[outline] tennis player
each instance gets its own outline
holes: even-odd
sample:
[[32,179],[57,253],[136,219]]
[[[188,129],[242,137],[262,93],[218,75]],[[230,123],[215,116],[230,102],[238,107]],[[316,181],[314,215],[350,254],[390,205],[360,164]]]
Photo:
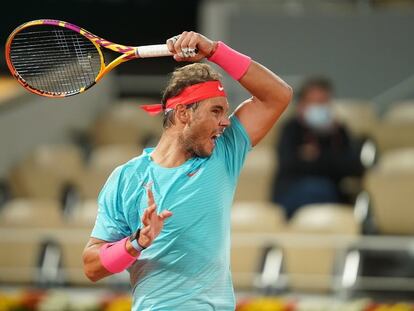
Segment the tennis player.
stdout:
[[253,96],[244,102],[229,116],[229,105],[219,75],[208,64],[196,63],[175,70],[163,95],[162,104],[142,107],[151,115],[162,113],[164,117],[164,130],[157,147],[144,150],[143,154],[115,169],[104,186],[98,198],[99,208],[95,226],[84,252],[84,268],[86,276],[93,282],[128,269],[133,289],[133,311],[162,311],[235,310],[235,302],[230,269],[230,211],[239,175],[247,154],[269,131],[291,100],[293,90],[273,72],[223,43],[213,41],[196,32],[185,32],[166,41],[176,61],[196,62],[206,59],[218,65]]

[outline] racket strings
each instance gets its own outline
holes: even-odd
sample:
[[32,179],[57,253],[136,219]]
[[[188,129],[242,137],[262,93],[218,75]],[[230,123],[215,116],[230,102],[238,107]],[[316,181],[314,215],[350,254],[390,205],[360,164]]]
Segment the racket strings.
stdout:
[[77,93],[82,89],[92,85],[101,68],[101,58],[98,50],[92,42],[83,36],[71,30],[54,26],[38,25],[35,32],[33,27],[25,29],[16,34],[11,44],[10,51],[10,58],[18,74],[32,87],[38,90],[53,93]]

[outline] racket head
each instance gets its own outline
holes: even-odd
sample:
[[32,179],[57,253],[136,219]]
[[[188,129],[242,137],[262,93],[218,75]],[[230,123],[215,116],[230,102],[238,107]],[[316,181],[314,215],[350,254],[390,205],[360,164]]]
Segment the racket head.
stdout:
[[10,71],[20,84],[29,91],[38,95],[55,98],[61,98],[78,94],[90,88],[96,83],[96,79],[105,68],[105,60],[99,45],[91,38],[98,38],[85,30],[75,25],[63,21],[44,19],[28,22],[18,27],[9,35],[5,48],[6,61]]

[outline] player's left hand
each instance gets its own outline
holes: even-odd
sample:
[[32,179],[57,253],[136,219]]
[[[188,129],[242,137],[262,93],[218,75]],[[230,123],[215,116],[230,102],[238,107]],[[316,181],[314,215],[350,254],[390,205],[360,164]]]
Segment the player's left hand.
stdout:
[[174,54],[173,58],[177,61],[197,62],[206,57],[210,57],[216,49],[217,42],[213,41],[202,35],[196,32],[190,31],[185,31],[180,35],[175,36],[167,40],[168,49]]
[[150,246],[154,240],[160,233],[163,227],[165,219],[166,219],[173,215],[171,211],[165,210],[158,214],[156,210],[157,208],[154,198],[153,194],[149,186],[147,189],[148,202],[148,206],[145,210],[141,220],[143,225],[140,231],[140,235],[138,239],[139,245],[146,248]]

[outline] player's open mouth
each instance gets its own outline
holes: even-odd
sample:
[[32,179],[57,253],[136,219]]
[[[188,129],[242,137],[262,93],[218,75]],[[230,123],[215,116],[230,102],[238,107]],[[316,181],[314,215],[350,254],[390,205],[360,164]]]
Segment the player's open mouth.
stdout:
[[220,137],[222,133],[218,133],[212,136],[211,135],[211,140],[213,144],[214,146],[215,144],[216,139],[218,139]]

